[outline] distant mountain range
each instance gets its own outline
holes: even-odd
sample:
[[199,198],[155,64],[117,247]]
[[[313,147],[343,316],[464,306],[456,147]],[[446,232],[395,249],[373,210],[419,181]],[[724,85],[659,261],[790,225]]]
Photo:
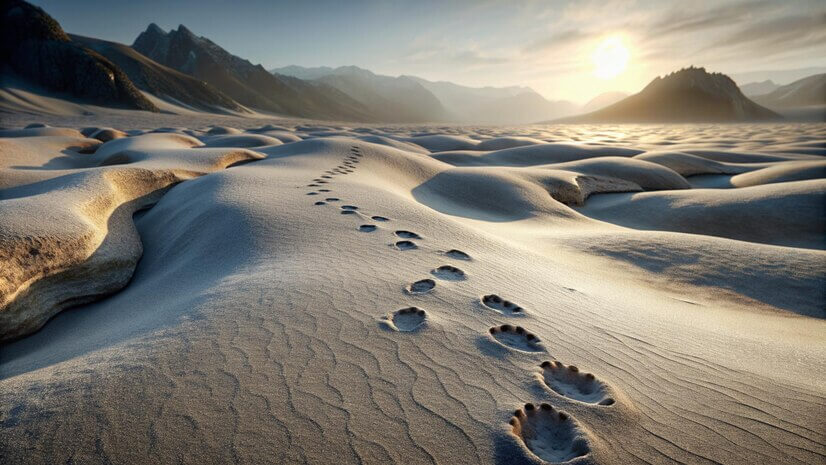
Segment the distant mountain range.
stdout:
[[330,86],[318,83],[311,83],[300,79],[268,73],[261,65],[254,65],[246,60],[231,54],[207,38],[197,36],[181,24],[177,30],[166,32],[153,23],[145,31],[139,35],[131,47],[138,52],[159,63],[209,83],[243,105],[279,114],[312,118],[369,121],[373,119],[365,107],[347,95]]
[[168,32],[151,23],[131,46],[67,33],[45,11],[22,0],[0,1],[0,64],[0,86],[23,81],[60,97],[92,102],[101,105],[152,111],[159,111],[153,98],[194,110],[221,113],[244,114],[252,111],[313,119],[367,122],[406,123],[442,122],[492,124],[522,124],[552,120],[599,122],[737,121],[774,119],[780,116],[765,106],[791,115],[798,108],[806,108],[806,118],[825,119],[820,107],[826,108],[826,74],[816,74],[781,87],[770,80],[746,84],[740,89],[729,77],[692,67],[654,80],[635,96],[613,91],[601,94],[582,106],[563,100],[549,101],[529,87],[470,87],[443,81],[435,82],[413,76],[384,76],[355,66],[310,68],[289,66],[269,71],[223,49],[207,38],[198,36],[182,25]]
[[826,73],[807,77],[783,86],[778,86],[772,90],[761,95],[757,95],[752,98],[757,102],[771,108],[785,108],[811,106],[826,105]]
[[369,102],[396,102],[392,107],[396,118],[403,114],[407,122],[441,121],[488,124],[525,124],[544,119],[576,114],[580,107],[568,101],[549,101],[528,87],[489,87],[475,88],[442,81],[436,82],[413,76],[394,77],[375,74],[370,71],[354,66],[346,66],[337,68],[323,67],[308,68],[294,65],[270,70],[274,74],[288,75],[331,85],[369,105]]
[[690,122],[713,121],[717,122],[778,120],[782,118],[779,114],[752,101],[743,94],[731,78],[721,73],[709,73],[703,68],[689,67],[670,74],[664,77],[657,77],[640,92],[600,110],[575,117],[567,119],[568,122],[589,122],[593,123],[608,122]]

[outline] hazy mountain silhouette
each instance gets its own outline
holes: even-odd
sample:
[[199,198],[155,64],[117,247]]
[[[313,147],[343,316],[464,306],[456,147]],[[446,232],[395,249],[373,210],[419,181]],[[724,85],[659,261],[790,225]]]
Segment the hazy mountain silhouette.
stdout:
[[410,77],[437,96],[456,122],[499,124],[518,124],[535,122],[542,119],[558,118],[576,113],[579,109],[574,103],[566,101],[549,101],[528,87],[515,86],[509,87],[486,87],[476,88],[443,81],[435,82],[412,76]]
[[722,73],[709,73],[703,68],[689,67],[670,74],[664,77],[657,77],[640,92],[612,105],[597,111],[562,120],[568,122],[656,122],[753,121],[783,119],[780,115],[748,99],[740,90],[732,79]]
[[787,85],[777,87],[776,89],[766,94],[753,97],[756,102],[771,108],[778,108],[799,107],[819,105],[826,105],[826,73],[811,76],[798,80]]
[[394,77],[378,75],[370,71],[354,66],[346,66],[333,69],[328,67],[312,68],[305,68],[298,66],[290,66],[270,71],[326,84],[336,88],[359,102],[367,108],[371,115],[384,122],[423,122],[447,120],[447,112],[438,99],[415,80],[405,77]]
[[744,95],[751,97],[759,95],[763,95],[771,92],[775,90],[780,86],[771,80],[765,80],[761,82],[753,82],[743,85],[739,86]]
[[293,77],[271,74],[260,65],[254,65],[247,60],[231,54],[207,38],[197,36],[183,25],[167,33],[153,23],[139,35],[132,46],[137,51],[162,64],[205,81],[242,104],[252,108],[294,116],[323,119],[366,121],[374,119],[365,107],[339,90],[325,84],[307,82]]
[[[435,82],[412,76],[393,77],[382,75],[354,66],[334,68],[328,67],[303,67],[294,65],[270,70],[274,72],[330,84],[366,105],[389,121],[443,121],[467,123],[518,124],[573,114],[578,110],[575,104],[565,101],[549,101],[528,87],[489,87],[475,88],[448,82]],[[380,113],[378,107],[392,110]]]
[[213,112],[230,110],[236,112],[247,112],[244,108],[232,99],[205,82],[158,63],[143,55],[126,45],[108,41],[75,35],[70,35],[73,41],[82,45],[102,55],[121,68],[138,88],[172,103],[185,105],[200,110]]
[[79,99],[106,105],[153,111],[159,111],[133,84],[126,74],[114,64],[99,54],[75,42],[65,33],[60,24],[40,8],[20,0],[5,0],[0,3],[0,62],[7,64],[13,73],[21,78],[46,90],[66,94]]

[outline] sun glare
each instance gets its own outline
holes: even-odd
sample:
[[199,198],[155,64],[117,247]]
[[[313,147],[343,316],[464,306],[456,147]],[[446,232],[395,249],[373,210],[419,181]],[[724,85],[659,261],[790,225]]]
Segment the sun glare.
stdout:
[[623,43],[621,39],[617,37],[610,37],[602,41],[594,52],[592,57],[594,66],[594,74],[601,79],[612,79],[624,72],[626,68],[630,55],[628,48]]

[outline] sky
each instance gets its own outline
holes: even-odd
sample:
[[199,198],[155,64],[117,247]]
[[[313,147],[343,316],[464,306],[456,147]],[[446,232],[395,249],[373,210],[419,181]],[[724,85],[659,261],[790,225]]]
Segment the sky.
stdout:
[[[561,99],[582,103],[605,91],[639,92],[654,77],[691,65],[729,74],[738,82],[771,79],[791,81],[808,71],[780,73],[784,70],[826,67],[826,0],[706,0],[680,1],[646,0],[466,0],[242,1],[199,0],[195,1],[107,1],[103,7],[98,0],[34,0],[59,22],[67,32],[130,44],[152,21],[167,31],[182,24],[233,53],[269,69],[289,65],[314,66],[354,65],[387,75],[414,75],[433,80],[445,80],[472,86],[529,86],[550,100]],[[594,63],[595,53],[604,43],[619,44],[628,60],[623,70],[615,76]]]

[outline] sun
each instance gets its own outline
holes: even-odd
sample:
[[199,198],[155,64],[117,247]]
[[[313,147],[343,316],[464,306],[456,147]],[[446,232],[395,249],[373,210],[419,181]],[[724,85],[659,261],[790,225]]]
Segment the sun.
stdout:
[[594,75],[602,79],[612,79],[624,72],[626,68],[630,55],[628,48],[623,43],[620,37],[609,37],[602,41],[595,50],[592,56],[594,67]]

